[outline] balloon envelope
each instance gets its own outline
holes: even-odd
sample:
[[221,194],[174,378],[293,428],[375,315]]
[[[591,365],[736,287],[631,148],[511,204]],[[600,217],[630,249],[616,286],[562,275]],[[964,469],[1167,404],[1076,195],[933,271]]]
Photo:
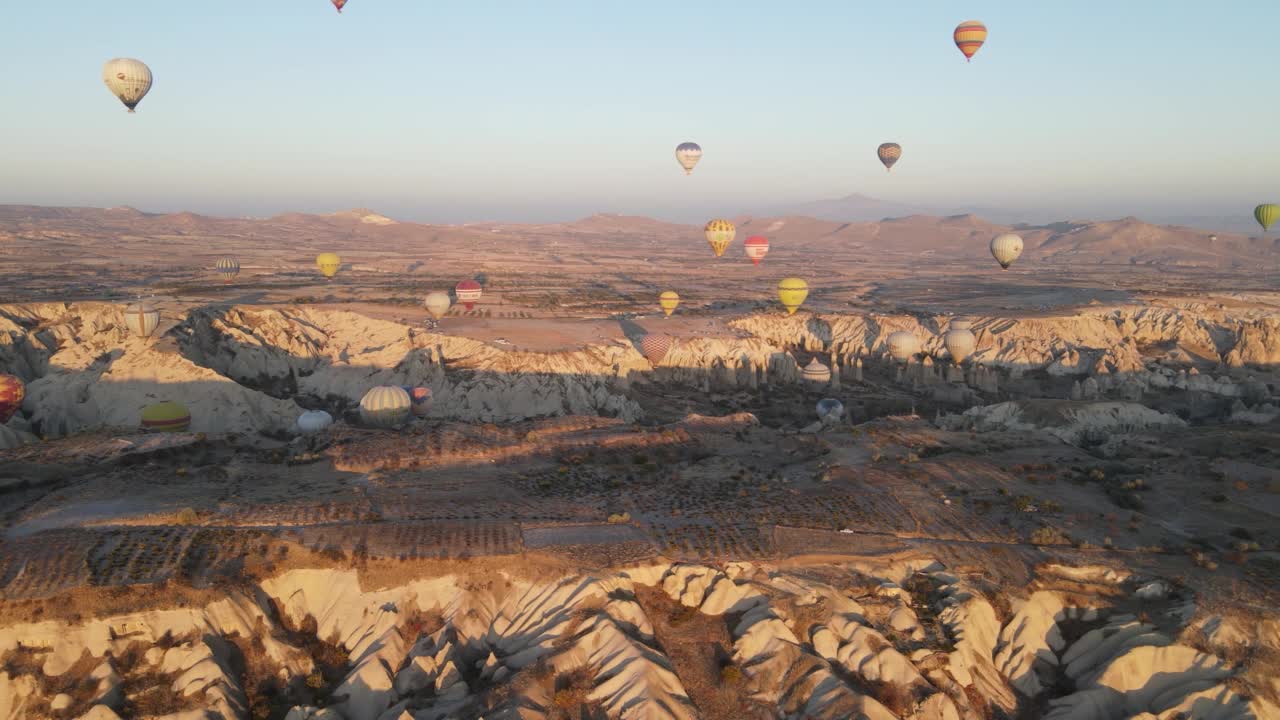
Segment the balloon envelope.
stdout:
[[991,253],[1005,271],[1019,258],[1023,250],[1023,241],[1020,236],[1010,233],[1004,233],[993,238],[990,245]]
[[165,401],[147,406],[143,411],[141,423],[144,429],[162,432],[184,432],[190,427],[191,419],[189,412],[186,407],[176,402]]
[[348,0],[331,0],[332,4],[336,7],[338,13],[341,13],[343,8]]
[[224,282],[229,283],[240,273],[240,266],[238,260],[232,257],[222,257],[217,260],[215,264],[215,268],[218,273],[223,276]]
[[447,293],[440,291],[433,291],[425,296],[424,301],[424,305],[430,315],[437,320],[443,317],[448,311],[451,305],[451,301]]
[[13,375],[7,374],[0,374],[0,426],[8,422],[16,413],[20,409],[25,396],[25,385],[21,379]]
[[659,295],[659,303],[666,316],[670,316],[678,306],[680,302],[680,297],[675,291],[665,291]]
[[410,397],[411,407],[412,414],[417,417],[425,417],[429,412],[433,404],[433,393],[430,388],[423,386],[401,386]]
[[106,62],[103,69],[103,81],[106,86],[128,109],[131,114],[151,88],[153,80],[152,73],[146,64],[131,58],[115,58]]
[[359,410],[362,422],[373,427],[389,428],[399,425],[407,420],[411,412],[412,401],[408,393],[400,386],[378,386],[369,390],[360,401]]
[[299,432],[305,435],[311,435],[319,433],[331,426],[333,422],[332,416],[327,412],[320,410],[305,411],[300,415],[296,422]]
[[659,333],[650,333],[642,337],[640,345],[641,352],[650,363],[655,366],[659,365],[675,343],[671,336]]
[[888,349],[892,357],[899,362],[905,362],[920,351],[921,343],[918,337],[908,331],[897,331],[890,334],[887,340]]
[[841,401],[833,398],[824,398],[817,403],[816,410],[819,419],[825,423],[835,422],[842,418],[844,413],[844,407]]
[[953,32],[953,39],[956,45],[964,55],[967,61],[971,59],[985,42],[988,32],[984,24],[978,21],[971,20],[960,23]]
[[769,243],[768,239],[762,236],[751,236],[746,239],[744,243],[745,252],[755,265],[759,265],[761,260],[766,256],[769,250]]
[[1261,204],[1256,207],[1254,211],[1255,218],[1265,231],[1268,231],[1272,224],[1278,219],[1280,219],[1280,204]]
[[316,259],[316,265],[323,276],[327,278],[331,278],[335,276],[339,270],[341,265],[341,259],[337,254],[326,252],[318,255]]
[[881,144],[877,150],[877,154],[880,160],[889,171],[900,158],[903,150],[899,144],[890,142]]
[[146,303],[140,302],[126,306],[124,313],[124,321],[127,328],[135,335],[139,337],[150,337],[158,327],[160,316],[159,312]]
[[713,219],[706,224],[704,231],[706,238],[716,257],[721,257],[736,235],[736,229],[732,222],[724,219]]
[[691,174],[694,168],[700,159],[703,152],[701,148],[697,143],[689,142],[684,142],[677,146],[675,153],[676,159],[687,175]]
[[831,381],[831,370],[824,364],[814,358],[802,370],[802,376],[804,380],[816,384],[825,384]]
[[806,281],[801,278],[784,278],[777,286],[778,298],[789,314],[794,314],[803,303],[807,297],[809,289]]
[[953,362],[962,363],[972,354],[976,346],[976,338],[972,331],[966,328],[956,328],[953,323],[952,327],[943,337],[943,343]]
[[455,294],[459,302],[463,303],[466,310],[471,310],[474,306],[475,302],[479,300],[482,294],[482,287],[479,282],[471,279],[460,281],[455,287]]

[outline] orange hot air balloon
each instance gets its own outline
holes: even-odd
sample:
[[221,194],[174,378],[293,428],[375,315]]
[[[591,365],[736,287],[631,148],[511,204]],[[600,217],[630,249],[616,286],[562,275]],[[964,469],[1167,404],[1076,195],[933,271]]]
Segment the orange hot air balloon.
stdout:
[[476,280],[468,279],[458,283],[455,287],[455,293],[457,300],[463,304],[466,310],[473,309],[475,302],[482,296],[482,287]]
[[331,0],[332,4],[336,7],[338,13],[341,13],[343,8],[347,2],[347,0]]
[[13,417],[21,406],[25,395],[25,386],[22,380],[14,375],[0,374],[0,425],[4,424]]
[[986,26],[979,21],[971,20],[960,23],[956,28],[953,34],[953,38],[956,45],[969,61],[983,45],[987,37],[988,33]]
[[751,236],[746,239],[744,243],[745,251],[746,255],[751,259],[754,265],[759,265],[761,261],[767,254],[769,250],[769,243],[768,239],[762,236]]

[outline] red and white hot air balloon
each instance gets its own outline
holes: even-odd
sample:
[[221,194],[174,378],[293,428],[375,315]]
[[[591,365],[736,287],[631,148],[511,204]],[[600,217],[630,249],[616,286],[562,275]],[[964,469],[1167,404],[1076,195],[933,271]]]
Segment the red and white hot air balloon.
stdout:
[[664,334],[657,334],[651,333],[645,335],[641,340],[640,344],[642,353],[650,362],[654,366],[659,365],[665,357],[673,345],[674,341],[671,336]]
[[751,236],[746,239],[744,245],[746,254],[752,261],[754,265],[759,265],[761,261],[767,254],[769,250],[769,243],[768,239],[762,236]]
[[462,303],[467,311],[473,309],[475,302],[479,300],[482,294],[482,287],[476,280],[468,279],[458,283],[455,287],[455,294],[458,302]]
[[347,0],[331,0],[332,4],[336,7],[338,13],[341,13],[343,8],[347,2]]

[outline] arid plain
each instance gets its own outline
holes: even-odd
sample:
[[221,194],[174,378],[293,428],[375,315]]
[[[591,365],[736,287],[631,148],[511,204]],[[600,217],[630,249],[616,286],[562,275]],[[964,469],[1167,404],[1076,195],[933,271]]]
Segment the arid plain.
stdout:
[[[714,258],[698,227],[604,214],[561,225],[400,223],[367,210],[249,220],[111,210],[1,206],[0,217],[0,369],[26,381],[26,403],[0,435],[0,718],[616,718],[1266,718],[1280,716],[1280,315],[1280,248],[1275,238],[1156,226],[1134,219],[1009,228],[968,215],[844,223],[799,217],[733,218],[739,234],[723,258]],[[395,430],[361,427],[357,403],[376,385],[429,386],[435,399],[429,415]],[[483,285],[481,301],[429,324],[422,297],[470,278]],[[161,399],[184,403],[192,417],[189,433],[141,433],[140,410]],[[961,366],[951,362],[940,338],[961,317],[971,322],[977,349]],[[153,337],[131,337],[121,309],[143,297],[162,312]],[[1027,241],[1022,259],[1002,272],[987,252],[991,236],[1013,229]],[[775,297],[779,279],[805,277],[811,291],[800,312],[787,316]],[[915,333],[923,351],[905,364],[886,356],[893,331]],[[298,437],[298,414],[323,409],[338,421],[322,435]],[[648,333],[670,334],[675,344],[656,366],[639,351]],[[744,237],[768,235],[771,251],[758,267],[743,255]],[[341,254],[343,268],[327,282],[313,265],[318,252]],[[813,406],[824,397],[843,403],[841,417],[819,423]],[[230,254],[242,272],[224,285],[213,264]],[[670,289],[682,300],[666,319],[656,298]],[[805,377],[815,360],[831,372],[821,383]]]

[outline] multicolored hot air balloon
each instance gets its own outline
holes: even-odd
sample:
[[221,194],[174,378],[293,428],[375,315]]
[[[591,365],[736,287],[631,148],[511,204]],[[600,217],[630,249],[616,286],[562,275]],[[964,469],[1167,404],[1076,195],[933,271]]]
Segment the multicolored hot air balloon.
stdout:
[[744,242],[745,252],[748,258],[752,260],[753,264],[758,266],[769,250],[769,243],[768,239],[762,236],[750,236]]
[[115,58],[105,63],[103,69],[103,80],[108,90],[127,107],[129,113],[134,113],[137,106],[152,86],[153,76],[148,66],[140,61],[130,58]]
[[954,363],[960,364],[972,354],[976,346],[976,338],[973,332],[967,327],[957,327],[957,322],[952,322],[950,329],[943,335],[943,344]]
[[0,425],[7,423],[16,413],[20,409],[25,396],[25,385],[21,379],[13,375],[7,374],[0,374]]
[[680,297],[675,291],[665,291],[659,295],[659,303],[665,315],[669,317],[676,309],[680,302]]
[[809,290],[806,280],[792,277],[781,280],[777,287],[778,298],[789,314],[794,314],[804,302],[807,297]]
[[343,8],[348,0],[331,0],[332,4],[336,7],[338,13],[341,13]]
[[880,160],[885,167],[887,172],[891,170],[892,166],[900,159],[902,152],[902,147],[897,143],[890,142],[882,144],[878,147],[877,154]]
[[1276,204],[1261,204],[1256,207],[1254,211],[1254,217],[1264,230],[1268,231],[1272,224],[1278,219],[1280,219],[1280,205]]
[[230,284],[240,271],[240,266],[238,260],[232,257],[221,257],[216,261],[215,266],[216,271],[223,277],[225,284]]
[[1019,258],[1023,250],[1023,241],[1020,236],[1012,233],[1004,233],[993,238],[990,245],[990,250],[993,256],[1005,271],[1012,263]]
[[669,335],[657,333],[650,333],[641,338],[640,347],[642,354],[655,367],[661,363],[674,344],[673,338]]
[[954,31],[953,38],[956,45],[965,56],[968,63],[984,43],[988,34],[986,26],[978,21],[971,20],[960,23]]
[[482,287],[479,282],[472,279],[468,279],[460,282],[455,286],[455,292],[458,302],[462,303],[465,309],[469,311],[474,307],[475,302],[479,300],[482,294]]
[[423,386],[401,386],[409,395],[411,403],[411,412],[416,417],[426,417],[428,414],[433,404],[433,393],[430,388]]
[[337,273],[341,266],[341,259],[336,253],[326,252],[318,255],[316,259],[316,265],[323,276],[328,279],[332,279]]
[[686,175],[690,175],[703,154],[701,147],[697,143],[691,142],[685,142],[678,145],[675,152],[676,159],[680,165],[685,171]]
[[191,416],[186,407],[178,403],[169,401],[165,401],[145,407],[142,412],[141,424],[144,429],[162,432],[184,432],[189,429],[191,422]]
[[369,390],[360,401],[359,412],[362,422],[372,427],[389,428],[402,424],[410,417],[412,401],[408,393],[400,386],[378,386]]
[[921,340],[912,333],[905,331],[897,331],[890,334],[887,339],[889,353],[894,359],[900,362],[906,362],[921,350]]
[[706,238],[717,257],[721,257],[736,235],[736,229],[732,222],[722,219],[713,219],[707,223],[704,229]]
[[124,324],[136,336],[145,338],[150,336],[157,330],[161,314],[147,303],[141,301],[127,306],[124,311]]
[[803,380],[813,385],[827,385],[831,380],[832,374],[830,369],[816,358],[812,358],[810,362],[802,370],[802,376]]
[[333,422],[333,418],[328,412],[320,410],[304,411],[295,422],[300,433],[304,435],[313,435],[321,432],[331,426]]
[[424,301],[424,305],[430,315],[437,320],[441,319],[448,311],[452,303],[447,293],[440,291],[433,291],[425,296]]

